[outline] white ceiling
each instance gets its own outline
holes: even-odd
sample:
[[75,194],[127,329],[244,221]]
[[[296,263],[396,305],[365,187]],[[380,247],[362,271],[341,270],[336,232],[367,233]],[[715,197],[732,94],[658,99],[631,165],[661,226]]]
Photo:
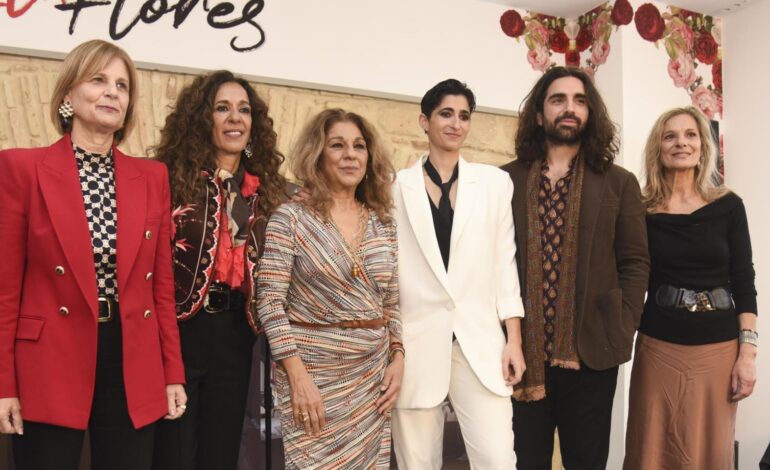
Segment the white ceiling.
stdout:
[[[524,9],[566,18],[576,17],[603,3],[603,0],[481,0],[500,4],[512,7]],[[663,3],[695,11],[701,13],[720,16],[727,14],[748,3],[752,0],[662,0]],[[753,0],[757,2],[767,0]]]

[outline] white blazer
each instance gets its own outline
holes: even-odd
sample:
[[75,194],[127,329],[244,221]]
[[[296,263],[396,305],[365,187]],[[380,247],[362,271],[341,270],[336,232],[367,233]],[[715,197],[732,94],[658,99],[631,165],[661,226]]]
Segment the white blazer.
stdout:
[[464,354],[481,383],[493,393],[502,396],[510,396],[512,391],[503,380],[501,361],[505,340],[501,322],[507,318],[524,316],[515,259],[514,231],[511,204],[513,185],[508,174],[492,166],[467,162],[461,157],[459,161],[459,172],[448,269],[444,268],[436,236],[422,169],[424,154],[414,165],[398,172],[394,188],[395,214],[398,225],[400,310],[403,327],[403,341],[406,352],[403,382],[396,408],[427,408],[439,405],[447,397],[450,380],[452,339],[453,332]]

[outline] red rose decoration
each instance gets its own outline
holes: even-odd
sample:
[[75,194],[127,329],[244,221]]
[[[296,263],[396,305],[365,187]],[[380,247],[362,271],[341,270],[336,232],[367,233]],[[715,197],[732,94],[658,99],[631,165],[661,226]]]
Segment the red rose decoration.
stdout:
[[565,64],[568,66],[579,67],[580,63],[580,53],[574,50],[566,52],[565,57]]
[[507,10],[500,18],[500,25],[504,33],[509,36],[515,38],[519,37],[525,31],[525,24],[520,14],[515,10]]
[[716,61],[718,53],[718,45],[710,32],[702,32],[696,37],[695,50],[695,57],[701,62],[705,64],[712,64]]
[[634,16],[635,25],[637,30],[642,38],[649,41],[654,42],[662,38],[665,28],[665,23],[659,11],[656,6],[650,3],[645,3],[638,8]]
[[579,32],[576,38],[576,44],[579,51],[582,52],[589,48],[593,41],[592,33],[589,27],[585,26],[580,28]]
[[721,60],[714,62],[712,69],[712,81],[715,89],[721,92],[722,90],[722,64]]
[[628,0],[617,0],[614,5],[611,12],[611,17],[613,25],[626,25],[630,23],[633,18],[634,14],[633,8]]
[[550,47],[552,51],[559,53],[565,53],[569,46],[569,39],[563,30],[556,30],[551,36]]

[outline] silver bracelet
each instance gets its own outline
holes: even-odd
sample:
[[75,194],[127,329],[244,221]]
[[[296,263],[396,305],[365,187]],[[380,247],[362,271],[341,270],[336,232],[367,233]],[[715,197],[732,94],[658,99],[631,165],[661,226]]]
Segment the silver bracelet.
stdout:
[[747,329],[742,329],[739,334],[738,341],[739,345],[746,343],[750,344],[758,348],[758,334],[756,331]]

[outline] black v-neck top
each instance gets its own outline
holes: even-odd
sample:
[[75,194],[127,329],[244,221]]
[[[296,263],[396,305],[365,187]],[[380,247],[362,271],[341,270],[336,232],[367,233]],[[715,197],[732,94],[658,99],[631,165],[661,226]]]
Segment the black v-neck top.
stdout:
[[[648,214],[646,218],[651,265],[648,295],[641,321],[639,331],[651,337],[678,344],[710,344],[737,338],[739,329],[736,313],[757,313],[756,291],[751,245],[745,208],[741,199],[733,193],[728,194],[689,214]],[[681,308],[658,306],[655,301],[655,293],[661,284],[700,291],[723,287],[731,291],[735,307],[731,309],[701,312],[691,312]]]

